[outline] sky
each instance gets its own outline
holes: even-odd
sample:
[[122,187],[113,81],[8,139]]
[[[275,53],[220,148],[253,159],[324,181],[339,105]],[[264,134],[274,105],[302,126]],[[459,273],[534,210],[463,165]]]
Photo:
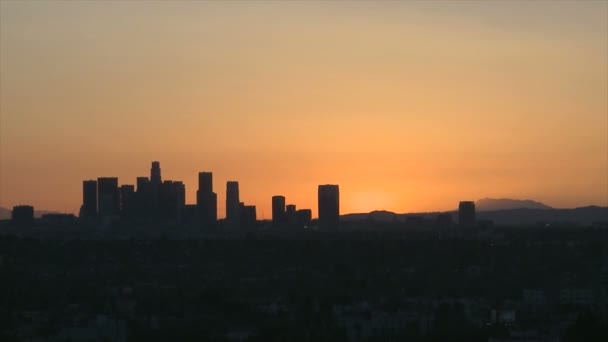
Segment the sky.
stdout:
[[195,203],[198,171],[213,171],[219,218],[225,216],[226,180],[239,180],[241,201],[257,206],[258,218],[271,218],[271,196],[280,194],[299,208],[311,208],[317,215],[317,185],[340,184],[340,213],[365,212],[377,209],[406,212],[456,209],[459,201],[489,197],[534,199],[558,208],[608,204],[608,1],[389,1],[385,2],[141,1],[0,1],[0,207],[31,203],[37,209],[77,213],[82,202],[82,180],[106,176],[119,177],[119,184],[134,184],[136,177],[149,175],[152,160],[160,161],[163,179],[183,180],[188,203]]

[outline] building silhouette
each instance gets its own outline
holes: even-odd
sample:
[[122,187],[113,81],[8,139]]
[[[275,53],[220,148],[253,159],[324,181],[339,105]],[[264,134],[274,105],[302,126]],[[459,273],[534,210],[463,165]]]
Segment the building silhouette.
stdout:
[[80,216],[85,217],[93,217],[97,216],[97,180],[84,180],[83,183],[83,202]]
[[295,225],[297,220],[296,213],[296,205],[291,204],[286,206],[285,220],[288,225],[293,226]]
[[12,210],[11,215],[12,222],[18,225],[32,225],[34,222],[34,210],[33,206],[25,205],[17,205],[19,206],[14,206]]
[[475,203],[472,201],[461,201],[459,204],[458,218],[458,222],[460,226],[467,227],[474,227],[476,219],[475,207]]
[[241,213],[239,195],[239,185],[237,181],[227,181],[226,200],[226,223],[231,226],[239,226],[239,224]]
[[151,183],[160,185],[162,182],[160,164],[157,160],[152,162],[151,170],[151,174],[150,179]]
[[185,208],[185,185],[180,181],[165,180],[161,185],[159,189],[159,193],[158,212],[157,216],[160,216],[160,218],[165,219],[180,221]]
[[243,229],[251,229],[255,228],[257,223],[257,219],[256,206],[252,205],[245,205],[242,201],[239,205],[240,209],[240,227]]
[[286,210],[285,205],[286,201],[284,196],[277,195],[272,197],[272,226],[277,227],[283,225],[285,222],[285,216]]
[[118,184],[118,178],[114,177],[101,177],[97,179],[98,205],[98,214],[101,216],[112,216],[120,214],[120,200]]
[[336,228],[339,223],[339,185],[319,185],[318,190],[318,216],[319,227],[322,229],[327,229]]
[[150,196],[152,187],[149,177],[136,177],[136,190],[134,195],[134,199],[132,205],[132,211],[134,216],[138,218],[145,218],[150,216],[152,204]]
[[214,227],[217,222],[217,194],[213,192],[212,172],[199,172],[197,196],[197,203],[198,215],[203,226],[204,227]]
[[310,224],[312,220],[312,210],[310,209],[301,209],[296,211],[296,219],[298,227],[308,227]]
[[135,189],[134,185],[120,185],[120,205],[121,215],[127,217],[133,214],[135,195]]

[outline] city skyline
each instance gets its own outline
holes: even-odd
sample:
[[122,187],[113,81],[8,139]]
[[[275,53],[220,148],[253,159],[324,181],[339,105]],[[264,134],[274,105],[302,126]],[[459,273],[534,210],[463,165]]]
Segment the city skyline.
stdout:
[[459,200],[489,197],[532,199],[560,208],[608,204],[608,2],[594,1],[550,1],[516,2],[501,1],[308,3],[244,2],[1,2],[0,7],[0,206],[6,208],[28,203],[38,209],[77,213],[81,203],[82,180],[108,176],[118,177],[120,184],[135,184],[143,166],[156,159],[163,163],[162,179],[180,179],[186,185],[186,203],[197,203],[198,171],[209,170],[214,174],[218,219],[225,216],[226,193],[219,185],[238,179],[241,202],[257,205],[257,219],[272,218],[272,196],[279,194],[299,208],[311,208],[317,218],[317,185],[340,184],[340,213],[366,212],[381,209],[397,212],[421,212],[455,210]]

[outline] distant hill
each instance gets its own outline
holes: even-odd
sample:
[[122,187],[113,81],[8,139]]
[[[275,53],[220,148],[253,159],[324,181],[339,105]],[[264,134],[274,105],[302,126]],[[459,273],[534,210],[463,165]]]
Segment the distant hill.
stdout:
[[500,199],[484,198],[478,200],[475,204],[477,212],[488,211],[508,210],[517,209],[541,209],[548,210],[553,208],[542,203],[532,200],[527,200],[505,199],[507,198]]
[[[550,208],[546,209],[546,206],[538,208],[503,209],[488,211],[479,211],[477,214],[477,220],[492,220],[495,224],[502,225],[533,225],[539,222],[554,223],[561,223],[568,222],[586,225],[596,222],[608,222],[608,207],[591,206],[569,209],[556,209]],[[415,216],[423,218],[427,220],[435,220],[437,216],[440,212],[414,213],[399,214],[387,211],[375,211],[368,213],[358,213],[341,215],[341,222],[353,222],[372,219],[371,220],[378,222],[393,222],[396,220],[400,222],[405,222],[408,217]],[[452,215],[454,222],[458,221],[458,212],[455,210],[442,213],[448,213]]]
[[[8,209],[6,208],[0,207],[0,220],[4,220],[11,219],[11,217],[12,209]],[[40,211],[36,210],[34,211],[34,215],[37,219],[38,218],[45,214],[55,214],[58,212],[41,210]]]

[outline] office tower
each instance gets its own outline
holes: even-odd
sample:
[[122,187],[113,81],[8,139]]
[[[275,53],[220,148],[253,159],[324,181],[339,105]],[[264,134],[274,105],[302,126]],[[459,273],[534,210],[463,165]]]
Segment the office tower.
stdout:
[[132,205],[134,215],[142,218],[146,217],[150,217],[151,205],[151,185],[150,181],[148,177],[137,177],[136,186],[136,191]]
[[198,185],[198,190],[204,192],[213,192],[212,172],[199,172]]
[[120,212],[120,199],[118,185],[118,178],[112,177],[102,177],[97,179],[98,193],[98,214],[101,216],[109,216],[118,215]]
[[245,205],[243,202],[239,203],[240,224],[240,228],[247,229],[252,229],[256,227],[257,221],[256,206],[250,205]]
[[288,225],[292,226],[296,224],[296,205],[290,204],[291,205],[287,205],[286,208],[285,220]]
[[459,225],[465,227],[473,227],[475,224],[475,203],[472,201],[461,201],[459,204],[459,214],[458,212]]
[[162,183],[160,164],[158,161],[153,161],[152,164],[151,171],[151,175],[150,179],[151,183],[159,185]]
[[25,205],[17,205],[19,206],[14,206],[11,215],[12,222],[19,225],[30,225],[34,223],[34,210],[33,206]]
[[122,185],[120,188],[120,204],[121,214],[127,216],[131,214],[133,209],[133,204],[135,192],[135,188],[134,185]]
[[137,177],[137,187],[136,192],[138,193],[142,193],[146,191],[149,187],[150,181],[148,177]]
[[285,205],[286,201],[284,196],[277,195],[272,197],[272,225],[276,227],[283,225],[285,222],[285,209],[286,211]]
[[228,225],[237,226],[239,225],[240,213],[239,187],[238,182],[237,181],[229,181],[227,182],[226,203],[226,222]]
[[183,211],[185,207],[185,187],[182,181],[176,181],[166,180],[160,185],[159,192],[159,197],[158,212],[155,216],[160,216],[160,218],[174,220],[180,220]]
[[81,213],[81,216],[86,217],[93,217],[97,216],[97,180],[84,180],[83,183],[83,201]]
[[319,227],[327,229],[336,228],[339,223],[339,185],[319,185],[318,190],[318,215]]
[[199,182],[197,194],[197,206],[200,219],[201,222],[204,227],[212,227],[216,225],[217,221],[217,194],[213,192],[212,172],[199,172]]
[[312,211],[309,209],[301,209],[296,211],[296,217],[297,225],[300,227],[307,227],[310,225],[312,218]]

